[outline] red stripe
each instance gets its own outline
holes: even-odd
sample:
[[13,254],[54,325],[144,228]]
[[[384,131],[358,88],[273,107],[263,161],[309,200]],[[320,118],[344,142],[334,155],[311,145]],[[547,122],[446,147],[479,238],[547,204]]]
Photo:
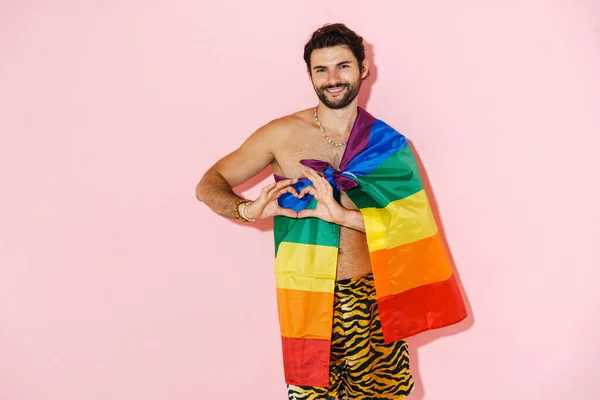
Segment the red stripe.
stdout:
[[406,338],[415,334],[426,331],[451,325],[460,321],[467,316],[466,310],[454,274],[448,280],[422,286],[397,294],[382,298],[378,302],[381,323],[385,342],[388,343]]
[[299,386],[314,386],[329,387],[330,346],[331,344],[330,340],[314,339],[299,339],[282,337],[283,356],[285,377],[286,383]]

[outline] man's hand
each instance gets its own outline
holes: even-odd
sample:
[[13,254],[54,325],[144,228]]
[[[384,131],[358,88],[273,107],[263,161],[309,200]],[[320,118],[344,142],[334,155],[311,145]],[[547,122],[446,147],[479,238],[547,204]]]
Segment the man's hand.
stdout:
[[316,208],[312,210],[305,209],[298,213],[298,218],[314,217],[329,222],[335,223],[344,226],[348,210],[340,205],[333,197],[333,188],[326,178],[321,176],[315,170],[308,168],[304,169],[307,178],[311,181],[314,186],[308,186],[302,190],[297,197],[302,198],[306,193],[313,195],[318,202]]
[[278,205],[277,199],[285,193],[290,193],[297,197],[298,197],[297,190],[290,185],[297,183],[298,179],[288,179],[267,185],[263,188],[260,195],[256,200],[246,204],[244,214],[251,219],[262,219],[280,215],[297,219],[298,215],[294,210],[283,208]]

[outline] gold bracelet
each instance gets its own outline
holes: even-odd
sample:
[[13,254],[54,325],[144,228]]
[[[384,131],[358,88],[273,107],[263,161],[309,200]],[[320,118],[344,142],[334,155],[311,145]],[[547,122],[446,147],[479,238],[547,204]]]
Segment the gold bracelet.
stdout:
[[250,202],[245,202],[247,203],[243,203],[239,208],[240,215],[246,220],[249,222],[254,222],[255,220],[248,217],[245,213],[245,209],[248,203]]
[[252,200],[244,199],[240,199],[236,204],[234,212],[235,211],[236,218],[244,222],[250,222],[252,221],[248,219],[241,215],[240,216],[239,207],[242,204],[248,203]]

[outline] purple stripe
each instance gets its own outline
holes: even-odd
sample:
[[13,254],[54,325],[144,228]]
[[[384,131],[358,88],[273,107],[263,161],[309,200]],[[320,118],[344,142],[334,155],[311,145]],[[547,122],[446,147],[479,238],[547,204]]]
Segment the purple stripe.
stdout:
[[319,172],[323,172],[324,176],[329,179],[331,178],[335,183],[340,190],[345,191],[349,190],[353,188],[358,187],[358,184],[352,179],[342,175],[342,172],[334,169],[330,163],[325,161],[317,160],[311,159],[313,160],[301,160],[300,163]]
[[367,148],[369,141],[371,128],[376,120],[373,116],[363,109],[358,106],[358,114],[353,128],[349,136],[343,156],[341,161],[339,170],[344,171],[352,160],[359,154]]

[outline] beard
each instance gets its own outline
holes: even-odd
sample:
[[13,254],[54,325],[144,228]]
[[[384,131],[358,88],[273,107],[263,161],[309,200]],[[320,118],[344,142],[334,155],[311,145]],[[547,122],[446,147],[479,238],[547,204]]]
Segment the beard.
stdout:
[[[359,92],[361,85],[362,81],[360,79],[358,82],[353,84],[349,83],[342,83],[334,85],[328,85],[317,88],[315,86],[315,91],[318,97],[322,103],[326,106],[331,109],[341,109],[347,107],[357,96]],[[345,91],[342,97],[335,98],[330,100],[326,91],[328,89],[338,88],[341,87],[345,87]]]

